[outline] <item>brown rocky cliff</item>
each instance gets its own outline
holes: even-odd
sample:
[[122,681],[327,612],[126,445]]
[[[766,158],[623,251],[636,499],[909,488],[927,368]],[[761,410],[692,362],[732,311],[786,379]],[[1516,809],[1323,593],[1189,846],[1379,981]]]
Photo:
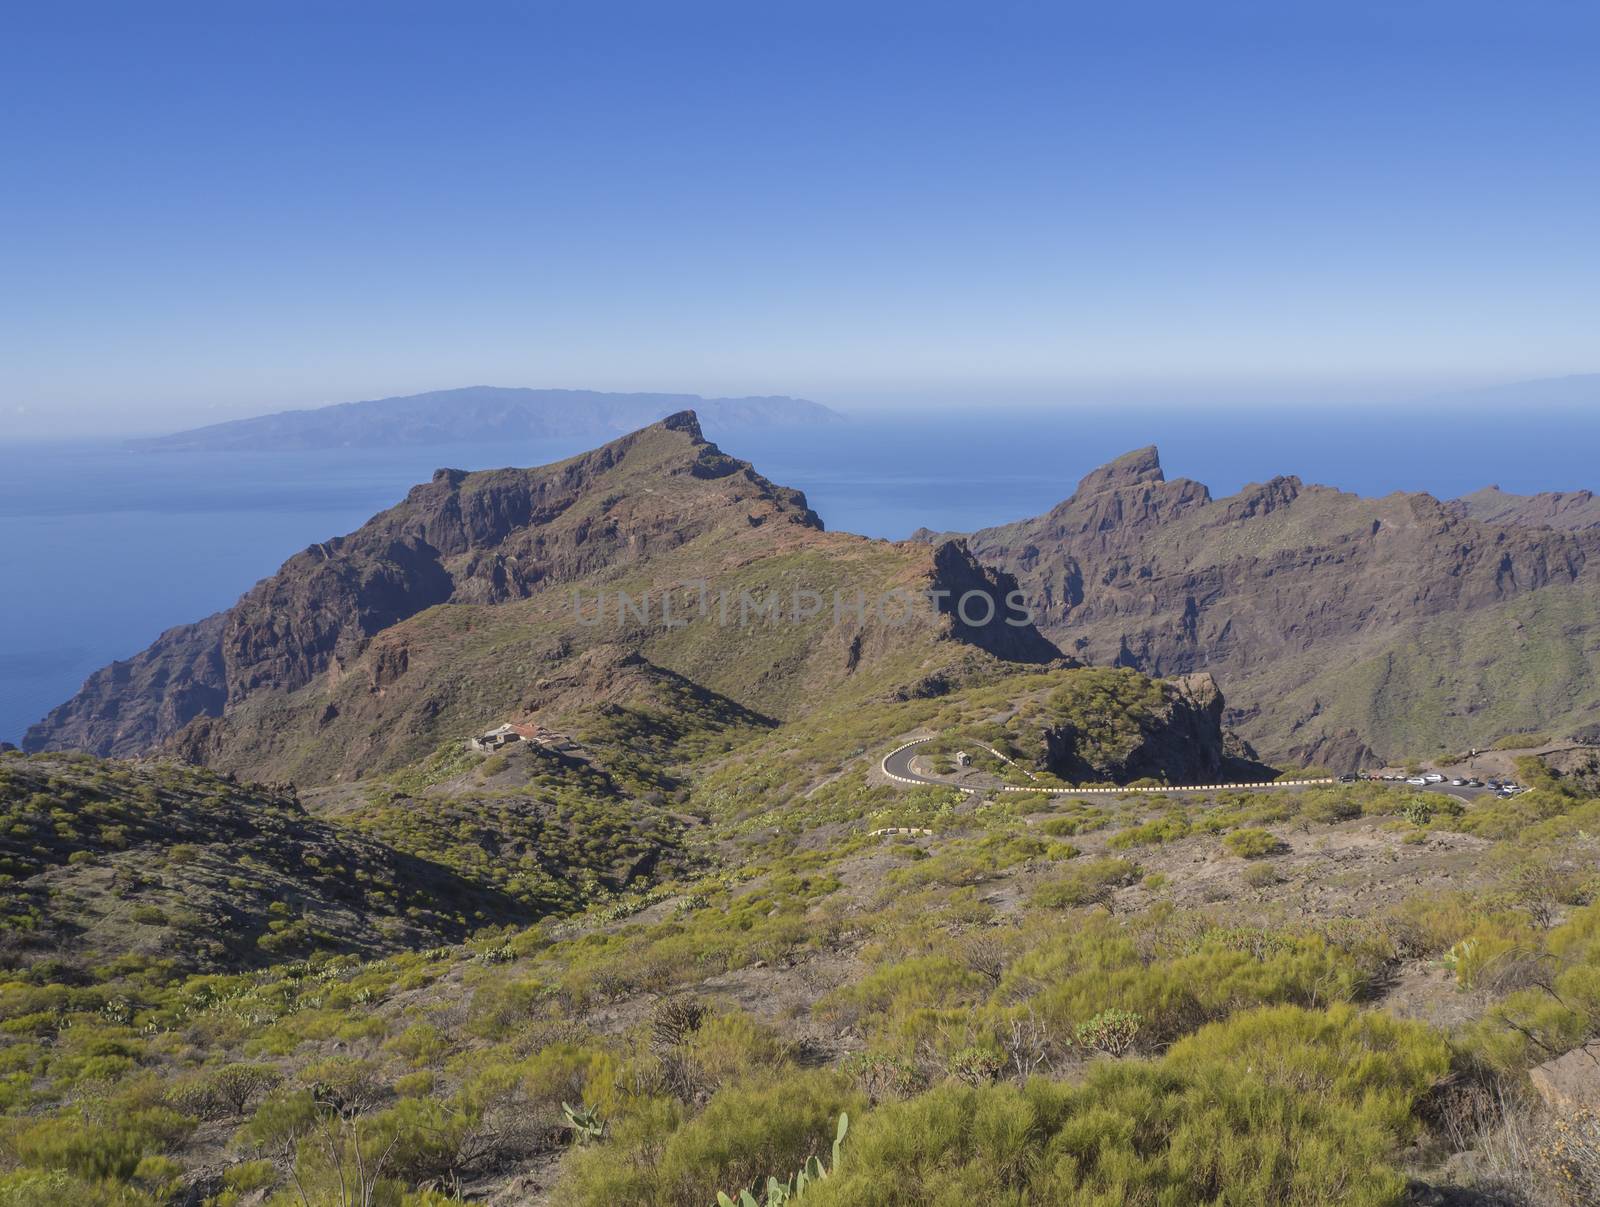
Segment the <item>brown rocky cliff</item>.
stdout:
[[1061,652],[1037,631],[1014,575],[980,565],[964,540],[945,541],[935,548],[928,587],[954,638],[979,647],[1005,660],[1040,664],[1061,658]]

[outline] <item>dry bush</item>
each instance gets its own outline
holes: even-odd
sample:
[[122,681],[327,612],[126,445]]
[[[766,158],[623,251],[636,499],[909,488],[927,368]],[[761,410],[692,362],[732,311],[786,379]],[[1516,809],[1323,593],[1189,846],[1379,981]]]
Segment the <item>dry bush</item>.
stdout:
[[700,1027],[708,1013],[707,1007],[692,997],[681,996],[664,998],[657,1002],[652,1011],[650,1021],[652,1048],[658,1053],[683,1045]]
[[1562,1201],[1577,1204],[1592,1204],[1600,1201],[1600,1115],[1588,1108],[1552,1115],[1539,1133],[1535,1155],[1546,1178]]
[[1538,1207],[1579,1207],[1600,1202],[1600,1115],[1585,1109],[1554,1110],[1512,1085],[1490,1075],[1453,1077],[1434,1090],[1419,1111],[1450,1150],[1467,1155],[1454,1176],[1485,1203]]
[[1037,1072],[1050,1066],[1054,1053],[1049,1029],[1035,1015],[1030,1005],[1025,1015],[1013,1017],[1000,1029],[999,1039],[1014,1074],[1019,1081],[1025,1082]]
[[985,978],[992,986],[999,987],[1009,960],[1010,954],[1005,945],[993,936],[985,934],[969,936],[961,946],[961,959],[967,968]]
[[1542,953],[1515,947],[1498,955],[1486,962],[1476,977],[1476,987],[1498,997],[1531,987],[1547,988],[1553,974],[1550,957]]

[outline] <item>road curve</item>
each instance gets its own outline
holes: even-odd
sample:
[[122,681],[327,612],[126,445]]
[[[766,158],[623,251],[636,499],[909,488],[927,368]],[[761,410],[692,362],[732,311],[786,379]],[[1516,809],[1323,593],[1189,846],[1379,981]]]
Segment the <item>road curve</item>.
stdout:
[[[880,762],[880,770],[891,781],[904,785],[945,787],[975,795],[989,792],[1040,793],[1080,796],[1085,795],[1145,794],[1153,793],[1177,795],[1228,790],[1270,791],[1285,788],[1332,785],[1339,782],[1335,777],[1327,777],[1287,780],[1152,787],[1088,787],[1084,788],[1000,785],[989,787],[971,787],[946,779],[918,774],[911,765],[919,747],[935,739],[929,736],[905,742],[887,753]],[[1487,789],[1457,786],[1443,783],[1423,786],[1405,785],[1417,790],[1439,791],[1466,801],[1483,794]],[[998,752],[983,746],[999,757]]]
[[1180,795],[1186,792],[1215,792],[1247,789],[1258,791],[1279,788],[1305,788],[1321,784],[1335,784],[1339,782],[1331,776],[1316,779],[1294,780],[1273,780],[1263,783],[1189,784],[1156,788],[1054,788],[998,784],[991,788],[974,788],[948,780],[919,774],[911,769],[911,760],[917,756],[917,747],[932,742],[933,738],[913,738],[890,751],[879,765],[884,774],[898,784],[931,785],[936,788],[950,788],[975,795],[985,792],[1044,792],[1060,796],[1108,796],[1157,792]]

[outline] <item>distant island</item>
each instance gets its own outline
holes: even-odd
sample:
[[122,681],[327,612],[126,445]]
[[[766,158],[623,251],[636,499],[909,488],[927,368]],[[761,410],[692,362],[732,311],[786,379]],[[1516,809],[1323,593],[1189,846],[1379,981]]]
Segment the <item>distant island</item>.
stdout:
[[1558,377],[1531,379],[1431,394],[1416,399],[1415,403],[1434,408],[1456,407],[1476,409],[1489,408],[1503,408],[1509,412],[1528,407],[1553,408],[1591,408],[1600,404],[1600,373],[1588,373]]
[[583,390],[476,386],[284,412],[220,423],[167,435],[129,441],[131,447],[147,451],[286,451],[338,447],[378,448],[425,445],[487,439],[606,438],[638,429],[671,414],[693,409],[713,431],[826,424],[844,421],[842,415],[819,403],[784,395],[704,399],[696,395],[657,393],[612,393]]

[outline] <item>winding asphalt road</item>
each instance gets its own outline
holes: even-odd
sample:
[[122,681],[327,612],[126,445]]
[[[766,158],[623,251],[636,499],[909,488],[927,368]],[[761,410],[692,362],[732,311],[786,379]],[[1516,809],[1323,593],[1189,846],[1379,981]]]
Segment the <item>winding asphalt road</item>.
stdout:
[[[1081,788],[1007,785],[975,786],[963,784],[951,779],[928,776],[915,771],[912,766],[919,747],[935,739],[931,738],[914,739],[893,749],[881,760],[880,767],[886,777],[899,784],[950,787],[971,794],[996,791],[1017,793],[1030,792],[1079,796],[1158,793],[1178,795],[1227,790],[1267,791],[1288,788],[1330,785],[1339,782],[1333,777],[1283,781],[1226,783],[1150,788]],[[1468,800],[1484,793],[1487,789],[1451,785],[1446,782],[1427,786],[1424,790],[1439,791]],[[1417,789],[1417,785],[1397,785]]]

